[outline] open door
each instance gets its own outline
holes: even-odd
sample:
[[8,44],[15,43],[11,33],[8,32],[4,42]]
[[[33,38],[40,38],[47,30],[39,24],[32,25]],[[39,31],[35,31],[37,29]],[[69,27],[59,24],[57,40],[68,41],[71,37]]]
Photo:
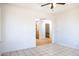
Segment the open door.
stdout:
[[38,24],[36,24],[36,39],[39,39],[39,31]]
[[49,24],[45,24],[45,35],[46,33],[45,37],[47,38],[50,38],[50,25]]
[[52,41],[50,35],[50,25],[51,24],[47,23],[45,25],[45,44],[49,44],[53,42]]
[[36,46],[42,45],[49,44],[52,42],[50,34],[51,30],[50,32],[51,27],[50,29],[51,25],[50,27],[51,23],[49,20],[39,20],[41,21],[37,21],[35,26],[36,28]]

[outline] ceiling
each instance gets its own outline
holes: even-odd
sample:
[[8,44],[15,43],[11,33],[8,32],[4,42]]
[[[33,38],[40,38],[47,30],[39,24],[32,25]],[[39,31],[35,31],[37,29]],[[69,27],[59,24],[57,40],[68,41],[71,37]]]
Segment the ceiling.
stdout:
[[10,3],[11,5],[15,5],[21,7],[28,8],[32,8],[33,9],[42,11],[50,13],[57,13],[62,12],[73,7],[79,7],[79,3],[67,3],[64,5],[56,5],[56,7],[52,10],[48,7],[50,6],[46,6],[42,7],[40,6],[45,3],[13,3],[14,4]]

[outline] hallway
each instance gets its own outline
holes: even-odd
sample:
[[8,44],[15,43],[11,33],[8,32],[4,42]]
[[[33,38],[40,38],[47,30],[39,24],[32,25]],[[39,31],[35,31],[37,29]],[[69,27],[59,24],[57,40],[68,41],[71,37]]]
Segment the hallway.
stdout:
[[36,39],[36,46],[45,45],[43,44],[48,44],[52,43],[52,40],[49,38],[45,38],[47,39]]

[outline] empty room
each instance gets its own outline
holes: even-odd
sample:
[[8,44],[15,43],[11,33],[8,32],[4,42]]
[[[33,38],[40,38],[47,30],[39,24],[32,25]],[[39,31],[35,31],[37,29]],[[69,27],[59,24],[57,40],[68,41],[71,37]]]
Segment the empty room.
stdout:
[[0,56],[79,56],[79,3],[0,3]]

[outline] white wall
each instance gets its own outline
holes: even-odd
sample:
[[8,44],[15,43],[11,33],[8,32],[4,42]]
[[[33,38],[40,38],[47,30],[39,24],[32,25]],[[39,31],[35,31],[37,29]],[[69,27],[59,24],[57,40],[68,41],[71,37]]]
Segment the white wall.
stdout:
[[3,26],[4,33],[4,37],[3,35],[4,39],[4,42],[2,44],[3,48],[2,49],[3,51],[12,50],[20,49],[25,48],[35,47],[35,35],[33,34],[35,30],[34,31],[35,28],[33,19],[29,17],[33,17],[31,15],[27,15],[29,14],[28,11],[26,13],[26,9],[22,9],[15,6],[13,6],[7,5],[6,7],[5,5],[4,12],[4,16],[3,14],[4,18],[3,21],[4,19],[4,28]]
[[55,27],[54,31],[55,29],[54,36],[55,43],[63,45],[74,48],[79,48],[79,8],[78,7],[74,5],[76,7],[72,8],[74,7],[71,5],[72,7],[68,8],[66,8],[68,9],[63,12],[59,13],[55,15]]
[[1,22],[2,24],[1,19],[1,6],[0,9],[0,42],[1,40]]
[[[22,7],[14,5],[6,4],[8,5],[5,5],[3,9],[4,9],[3,12],[3,36],[2,36],[4,41],[1,43],[0,44],[0,50],[3,51],[8,51],[20,49],[29,48],[36,47],[35,31],[35,20],[34,20],[38,15],[41,19],[43,16],[43,18],[47,17],[51,19],[50,15],[48,13],[44,12],[44,8],[41,12],[40,9],[37,8],[37,9],[34,8],[33,10],[30,6],[30,9],[28,5],[28,7]],[[34,7],[36,6],[31,6]]]

